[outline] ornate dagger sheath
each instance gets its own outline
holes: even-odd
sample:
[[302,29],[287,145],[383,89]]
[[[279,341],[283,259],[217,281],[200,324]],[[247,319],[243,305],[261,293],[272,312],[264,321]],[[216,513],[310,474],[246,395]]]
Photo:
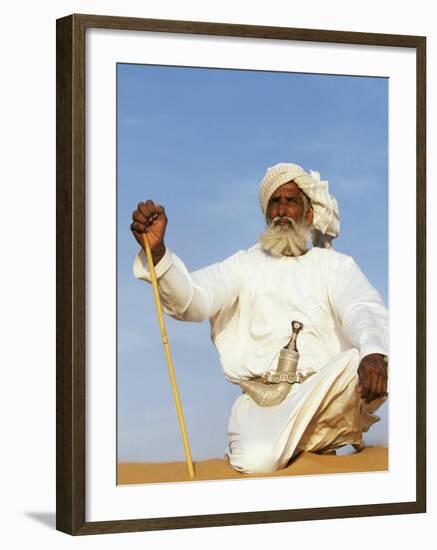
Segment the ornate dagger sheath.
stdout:
[[292,384],[304,381],[297,376],[297,367],[299,359],[299,354],[297,348],[297,338],[298,334],[303,327],[302,323],[298,321],[292,321],[292,334],[289,342],[280,352],[277,369],[275,372],[269,373],[264,377],[256,378],[252,380],[244,381],[240,381],[240,386],[249,396],[253,398],[258,405],[263,406],[272,406],[281,403],[287,396],[290,391]]

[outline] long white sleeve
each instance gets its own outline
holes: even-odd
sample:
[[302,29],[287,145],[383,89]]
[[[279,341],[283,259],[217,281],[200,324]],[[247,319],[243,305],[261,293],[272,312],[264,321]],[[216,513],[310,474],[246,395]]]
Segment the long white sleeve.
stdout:
[[[231,305],[237,300],[241,281],[240,251],[223,261],[190,273],[180,258],[173,252],[167,248],[165,255],[155,267],[161,299],[164,311],[171,316],[179,320],[201,322],[214,316],[218,311]],[[141,250],[135,259],[133,270],[135,277],[150,282],[151,280],[145,253]]]
[[360,270],[352,258],[347,257],[330,272],[330,299],[332,307],[338,316],[343,328],[344,334],[353,346],[359,349],[360,359],[371,353],[388,354],[388,312],[379,294]]

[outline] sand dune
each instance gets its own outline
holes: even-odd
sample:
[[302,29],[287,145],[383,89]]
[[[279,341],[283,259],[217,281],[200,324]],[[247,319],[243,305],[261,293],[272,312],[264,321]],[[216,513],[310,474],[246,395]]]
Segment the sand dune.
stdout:
[[[357,453],[341,456],[324,456],[311,453],[303,453],[288,467],[269,475],[253,475],[241,474],[232,469],[225,459],[212,459],[194,462],[195,480],[241,479],[247,477],[264,477],[357,472],[378,471],[384,471],[388,469],[388,449],[380,447],[368,447]],[[188,481],[189,479],[185,462],[174,462],[170,463],[119,463],[118,468],[118,485],[166,482]]]

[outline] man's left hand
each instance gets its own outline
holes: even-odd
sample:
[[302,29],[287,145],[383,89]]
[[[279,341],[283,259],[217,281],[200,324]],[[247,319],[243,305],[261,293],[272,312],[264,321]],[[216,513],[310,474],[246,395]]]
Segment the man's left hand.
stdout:
[[359,385],[358,390],[361,394],[361,398],[365,400],[368,403],[373,400],[383,397],[387,395],[387,381],[388,377],[387,372],[387,365],[382,354],[375,354],[366,355],[361,361],[358,369]]

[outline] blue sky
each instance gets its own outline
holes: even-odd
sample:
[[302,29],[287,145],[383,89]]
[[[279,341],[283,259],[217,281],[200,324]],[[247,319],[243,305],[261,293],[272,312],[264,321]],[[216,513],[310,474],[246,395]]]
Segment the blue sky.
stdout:
[[[387,304],[388,191],[388,80],[379,78],[119,64],[117,68],[118,166],[117,182],[118,368],[118,461],[162,461],[185,460],[151,289],[147,284],[133,278],[132,265],[138,247],[129,230],[131,215],[138,202],[150,198],[165,206],[169,221],[165,243],[180,256],[190,270],[221,260],[238,250],[253,245],[264,228],[258,197],[258,186],[266,168],[280,162],[294,162],[309,170],[318,170],[339,202],[342,235],[333,242],[338,251],[352,255]],[[240,389],[224,380],[216,350],[209,339],[209,324],[182,323],[165,318],[192,452],[194,460],[223,456],[230,408]],[[384,417],[382,422],[369,433],[369,443],[387,443],[387,423]]]

